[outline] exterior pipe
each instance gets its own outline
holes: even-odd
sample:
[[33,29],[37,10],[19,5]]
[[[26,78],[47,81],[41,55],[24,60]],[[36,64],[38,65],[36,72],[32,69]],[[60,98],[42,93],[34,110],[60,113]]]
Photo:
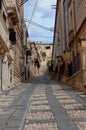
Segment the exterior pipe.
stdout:
[[3,58],[2,56],[1,58],[1,69],[0,67],[1,71],[1,90],[3,90],[2,85],[2,68],[3,64],[2,66]]

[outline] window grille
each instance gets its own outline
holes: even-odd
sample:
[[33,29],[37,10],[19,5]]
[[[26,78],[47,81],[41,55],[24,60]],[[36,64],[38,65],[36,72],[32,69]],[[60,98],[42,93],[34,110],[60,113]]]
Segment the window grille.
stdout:
[[73,59],[69,65],[68,63],[68,68],[69,78],[71,76],[80,70],[81,63],[80,58],[80,53],[78,53]]

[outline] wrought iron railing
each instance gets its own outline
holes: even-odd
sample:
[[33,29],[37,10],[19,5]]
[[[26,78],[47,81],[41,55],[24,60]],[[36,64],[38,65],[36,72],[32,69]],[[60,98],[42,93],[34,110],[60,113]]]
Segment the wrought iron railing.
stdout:
[[68,64],[68,70],[69,76],[71,76],[80,70],[81,63],[80,58],[80,53],[79,53],[74,57],[73,61],[70,62],[70,64]]

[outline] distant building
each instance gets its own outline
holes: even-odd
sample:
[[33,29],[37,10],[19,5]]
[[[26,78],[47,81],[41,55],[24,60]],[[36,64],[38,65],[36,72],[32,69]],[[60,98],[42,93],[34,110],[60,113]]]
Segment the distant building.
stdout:
[[41,64],[46,64],[50,59],[51,61],[52,53],[52,48],[53,44],[49,43],[44,43],[40,42],[42,43],[38,42],[40,43],[36,42],[36,46],[40,55]]
[[39,73],[39,68],[40,68],[45,65],[47,65],[47,61],[51,60],[49,61],[51,61],[52,51],[52,44],[48,43],[44,43],[34,42],[36,41],[30,42],[29,40],[28,45],[28,49],[25,51],[27,51],[26,55],[27,59],[26,57],[27,61],[27,65],[29,69],[29,76],[30,78],[35,76],[39,75],[40,71]]
[[40,66],[40,56],[36,47],[35,42],[28,42],[28,47],[26,51],[26,59],[28,71],[28,78],[30,78],[38,75],[38,63]]

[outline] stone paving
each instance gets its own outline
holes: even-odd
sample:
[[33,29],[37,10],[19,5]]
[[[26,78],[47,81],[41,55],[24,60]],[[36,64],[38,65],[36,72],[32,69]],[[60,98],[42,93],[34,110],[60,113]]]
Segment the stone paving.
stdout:
[[[23,130],[86,130],[86,104],[85,100],[86,96],[85,94],[81,92],[75,91],[68,87],[69,86],[62,85],[59,83],[54,82],[56,81],[52,81],[50,82],[48,78],[46,81],[46,78],[44,79],[42,79],[43,84],[42,83],[37,85],[37,87],[34,91],[32,97],[31,95],[31,100],[29,105],[28,112],[27,112],[24,126]],[[78,98],[77,96],[78,93]],[[44,80],[44,83],[43,81]]]
[[28,83],[23,84],[16,88],[8,92],[6,92],[2,94],[0,94],[0,130],[86,130],[86,94],[82,93],[84,92],[79,92],[73,89],[54,80],[50,80],[50,78],[49,77],[45,75],[46,76],[40,76]]
[[[70,119],[72,119],[73,123],[77,126],[79,130],[86,130],[86,94],[85,94],[82,92],[74,91],[70,89],[66,86],[64,85],[65,86],[61,85],[56,85],[53,87],[52,85],[52,89],[54,94],[56,98],[60,103],[62,106],[64,110],[65,108],[65,112],[69,115]],[[67,88],[65,92],[65,87]],[[58,90],[59,88],[59,92],[58,94]]]
[[[23,84],[18,87],[7,92],[2,92],[0,96],[0,130],[18,130],[22,128],[23,121],[25,113],[27,109],[27,105],[31,92],[33,91],[31,87],[32,85],[31,86],[28,82],[28,84]],[[29,93],[28,91],[29,88]]]
[[36,89],[34,91],[33,95],[32,95],[30,104],[26,117],[25,123],[24,130],[59,130],[57,126],[57,122],[56,124],[54,116],[52,112],[46,96],[46,88],[45,84],[43,85],[38,85]]

